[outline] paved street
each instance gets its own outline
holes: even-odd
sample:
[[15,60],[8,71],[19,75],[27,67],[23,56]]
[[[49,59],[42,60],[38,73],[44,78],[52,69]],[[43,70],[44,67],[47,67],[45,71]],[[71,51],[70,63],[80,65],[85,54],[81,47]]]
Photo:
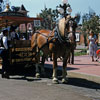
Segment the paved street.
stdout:
[[[62,62],[60,61],[58,61],[59,65],[58,72],[60,84],[52,84],[52,62],[46,62],[45,66],[46,70],[47,78],[42,78],[38,79],[34,77],[34,68],[30,68],[20,69],[20,66],[16,71],[16,69],[11,71],[10,79],[2,79],[0,76],[0,100],[100,100],[100,85],[99,83],[100,75],[99,71],[100,67],[100,63],[96,62],[91,62],[88,55],[84,55],[86,56],[81,56],[75,57],[75,64],[73,65],[68,65],[68,70],[69,80],[68,84],[62,84],[61,81],[61,66]],[[98,79],[98,83],[97,81]]]
[[24,78],[26,77],[15,75],[17,76],[11,76],[11,79],[1,79],[0,77],[0,100],[100,100],[100,90],[96,88],[91,88],[93,87],[89,88],[83,86],[79,86],[79,84],[75,85],[76,84],[71,85],[73,84],[66,84],[68,85],[62,84],[52,84],[52,83],[51,79],[46,78],[38,79],[32,77],[28,77]]

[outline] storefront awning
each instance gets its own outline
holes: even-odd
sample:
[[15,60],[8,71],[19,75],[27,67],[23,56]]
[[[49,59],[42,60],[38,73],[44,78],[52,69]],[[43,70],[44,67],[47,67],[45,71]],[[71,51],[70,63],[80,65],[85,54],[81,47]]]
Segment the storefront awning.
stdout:
[[35,18],[31,17],[17,16],[0,16],[0,28],[5,27],[12,25],[16,25],[25,24],[32,22],[35,20],[42,20],[42,18]]

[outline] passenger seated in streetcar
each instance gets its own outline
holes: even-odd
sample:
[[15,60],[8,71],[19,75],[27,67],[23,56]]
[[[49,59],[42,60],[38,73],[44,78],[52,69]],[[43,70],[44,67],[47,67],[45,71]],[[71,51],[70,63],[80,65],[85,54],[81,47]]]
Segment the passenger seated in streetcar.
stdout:
[[10,33],[11,40],[15,40],[13,39],[19,40],[19,36],[18,33],[16,33],[14,28],[11,28]]

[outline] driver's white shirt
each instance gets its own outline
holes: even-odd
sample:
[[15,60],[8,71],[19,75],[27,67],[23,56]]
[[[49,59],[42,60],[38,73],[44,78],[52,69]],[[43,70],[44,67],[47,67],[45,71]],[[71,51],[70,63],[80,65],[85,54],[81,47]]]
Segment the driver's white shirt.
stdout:
[[7,40],[8,42],[7,36],[3,36],[2,41],[3,41],[4,49],[8,49],[8,45]]

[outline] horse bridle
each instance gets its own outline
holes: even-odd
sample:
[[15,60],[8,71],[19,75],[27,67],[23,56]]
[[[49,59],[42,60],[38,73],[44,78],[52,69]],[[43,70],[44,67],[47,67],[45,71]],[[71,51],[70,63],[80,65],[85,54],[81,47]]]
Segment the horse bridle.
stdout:
[[[67,35],[67,39],[69,39],[68,35],[71,33],[74,35],[74,38],[75,40],[75,36],[74,32],[75,34],[75,30],[74,30],[76,26],[74,25],[76,24],[74,18],[70,18],[67,22],[68,23],[64,23],[66,24],[65,27],[65,33],[64,34],[66,39],[66,33]],[[68,31],[70,30],[66,30],[67,28],[67,24],[72,27],[72,30]]]
[[[65,25],[65,29],[64,29],[64,36],[65,38],[62,37],[60,33],[58,24],[56,25],[55,32],[56,35],[55,35],[55,38],[58,38],[59,41],[60,43],[69,43],[70,41],[68,35],[69,33],[73,33],[74,31],[70,31],[70,32],[68,30],[66,30],[67,29],[67,26]],[[70,20],[73,21],[73,20],[69,19],[67,23],[69,23]],[[65,23],[66,24],[66,23]]]

